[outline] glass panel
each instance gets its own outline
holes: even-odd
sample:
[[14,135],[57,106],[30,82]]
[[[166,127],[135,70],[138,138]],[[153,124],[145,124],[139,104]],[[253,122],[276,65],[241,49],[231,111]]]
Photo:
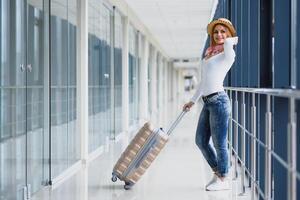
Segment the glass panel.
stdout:
[[93,0],[89,0],[89,11],[88,28],[89,34],[88,38],[89,44],[88,46],[89,50],[89,59],[88,57],[89,63],[89,99],[89,153],[97,148],[97,143],[99,144],[101,140],[100,130],[96,131],[95,123],[96,119],[100,114],[100,107],[95,105],[97,102],[100,103],[100,67],[101,45],[102,32],[101,29],[100,24],[102,20],[100,15],[101,9],[101,3]]
[[77,82],[76,75],[77,77],[76,70],[77,67],[76,62],[76,42],[77,20],[77,0],[68,0],[68,18],[69,24],[68,22],[69,27],[68,32],[68,78],[67,76],[68,82],[68,162],[69,166],[77,162],[80,158],[80,131],[76,130],[77,111],[76,109],[77,105],[76,98],[77,94],[76,83]]
[[41,187],[44,180],[44,136],[44,85],[44,42],[43,44],[44,36],[43,0],[35,1],[28,1],[27,14],[27,28],[28,32],[27,39],[27,177],[27,181],[31,186],[31,193],[38,191]]
[[89,0],[89,18],[88,22],[89,38],[89,152],[92,152],[102,145],[103,145],[107,137],[109,137],[111,130],[111,81],[110,77],[111,65],[111,11],[104,6],[101,1]]
[[157,110],[159,110],[160,106],[160,78],[161,80],[160,73],[161,68],[160,63],[161,63],[160,60],[161,59],[159,54],[158,53],[156,62],[157,67],[156,74],[157,72],[156,77],[156,83],[157,91],[156,89],[157,93]]
[[76,129],[76,121],[77,117],[76,110],[76,32],[77,27],[76,16],[77,7],[76,0],[51,0],[51,148],[51,176],[54,178],[80,159],[80,133]]
[[138,69],[139,71],[138,65],[139,61],[138,54],[138,47],[137,49],[138,43],[138,35],[135,29],[131,26],[130,25],[129,34],[129,125],[134,125],[137,123],[138,117],[138,108],[139,104],[138,91],[138,73],[139,75]]
[[68,52],[68,33],[67,10],[66,11],[67,4],[67,0],[63,0],[57,1],[52,0],[51,3],[51,165],[52,179],[58,175],[67,168],[68,164],[68,154],[66,146],[67,146],[68,136],[67,119],[68,121],[67,110],[68,106],[67,105],[68,96],[67,85],[68,80],[67,78],[68,62],[67,58]]
[[118,134],[122,131],[122,53],[123,35],[123,31],[122,16],[116,10],[115,15],[115,38],[114,45],[115,43],[114,52],[114,92],[114,100],[115,106],[114,104],[115,110],[115,133]]
[[100,140],[101,142],[100,133],[95,131],[95,122],[97,113],[100,113],[100,108],[95,106],[96,101],[97,103],[97,98],[99,98],[100,89],[99,85],[100,81],[99,82],[100,76],[100,62],[101,42],[100,37],[101,39],[101,30],[100,23],[101,19],[100,12],[100,5],[102,4],[89,0],[89,11],[88,28],[89,34],[88,38],[89,44],[88,46],[89,50],[89,90],[89,152],[96,149],[95,143],[99,143]]
[[21,199],[23,194],[23,188],[26,183],[26,150],[26,83],[25,68],[26,36],[25,5],[23,0],[1,0],[0,7],[1,13],[0,30],[0,47],[1,60],[0,71],[0,189],[1,199]]
[[111,29],[112,23],[111,24],[112,16],[111,10],[109,10],[103,3],[102,5],[103,8],[102,13],[102,17],[103,21],[102,25],[103,29],[103,36],[102,61],[102,66],[101,64],[102,73],[101,73],[104,78],[102,83],[101,84],[104,90],[105,95],[103,99],[102,105],[104,109],[104,113],[105,113],[101,118],[102,124],[105,124],[103,134],[104,132],[104,137],[107,138],[111,136],[112,130],[112,111],[113,105],[111,104],[112,100],[111,95],[112,97],[112,90],[111,73],[113,69],[111,68],[112,64],[112,60],[111,56],[112,50],[112,42],[111,33],[112,33]]
[[153,55],[151,45],[149,45],[149,49],[148,53],[149,51],[148,62],[148,78],[147,76],[148,80],[148,110],[150,117],[152,113],[152,100],[151,96],[152,92],[152,83],[151,85],[152,79],[152,68],[153,66],[152,59],[153,61],[152,57]]

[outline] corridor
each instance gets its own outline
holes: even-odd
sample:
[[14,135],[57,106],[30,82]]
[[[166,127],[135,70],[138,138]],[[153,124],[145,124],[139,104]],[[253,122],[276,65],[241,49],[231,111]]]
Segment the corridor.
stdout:
[[[0,200],[199,200],[296,200],[300,199],[300,50],[300,4],[297,0],[101,0],[0,0]],[[138,130],[146,121],[150,121],[157,127],[167,128],[182,110],[183,104],[187,108],[194,106],[178,125],[166,146],[138,183],[129,191],[125,191],[122,182],[111,182],[113,166]],[[195,132],[202,104],[214,101],[213,107],[202,121],[202,134],[209,130],[215,130],[217,143],[221,144],[217,174],[225,175],[227,156],[225,149],[227,144],[230,160],[229,178],[231,190],[221,192],[207,192],[204,187],[212,177],[212,172],[195,143]],[[209,189],[228,189],[228,183],[216,180]],[[149,150],[142,145],[137,145],[141,150],[130,155],[146,155]],[[142,159],[133,159],[126,173]],[[155,144],[156,137],[151,137],[147,142]]]
[[[241,195],[240,179],[232,180],[232,189],[229,191],[219,191],[217,192],[205,191],[205,185],[211,178],[212,172],[194,142],[194,136],[200,108],[194,108],[182,120],[174,131],[168,143],[157,159],[138,183],[129,191],[124,190],[123,183],[118,180],[115,184],[111,180],[111,174],[113,166],[120,155],[122,148],[126,147],[128,139],[124,135],[119,138],[117,142],[110,141],[105,147],[106,151],[100,156],[90,163],[87,168],[82,169],[72,177],[60,185],[51,189],[51,187],[45,188],[34,197],[33,200],[128,200],[167,200],[165,199],[179,200],[246,200],[250,199],[249,189],[247,189],[245,194]],[[181,110],[178,108],[174,108],[174,113],[169,115],[169,119],[176,117],[175,112]],[[232,166],[229,174],[232,178]]]

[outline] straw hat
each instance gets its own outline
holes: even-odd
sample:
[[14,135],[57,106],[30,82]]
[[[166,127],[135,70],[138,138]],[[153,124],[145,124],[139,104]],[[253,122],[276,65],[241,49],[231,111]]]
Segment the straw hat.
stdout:
[[226,26],[228,28],[234,38],[236,35],[236,31],[232,24],[228,19],[224,18],[219,18],[209,23],[207,27],[207,31],[208,35],[212,35],[213,29],[217,24],[220,24]]

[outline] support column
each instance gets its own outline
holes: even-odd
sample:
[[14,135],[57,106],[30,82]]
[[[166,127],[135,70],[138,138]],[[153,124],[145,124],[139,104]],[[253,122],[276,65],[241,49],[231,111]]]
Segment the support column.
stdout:
[[77,0],[78,18],[77,16],[78,25],[76,42],[77,44],[77,61],[76,59],[77,65],[77,101],[78,99],[77,105],[78,115],[77,126],[81,136],[81,159],[84,164],[87,163],[88,157],[88,139],[89,141],[88,134],[88,103],[88,0]]
[[123,22],[123,39],[122,58],[122,131],[127,132],[129,127],[129,82],[128,84],[129,78],[129,71],[128,73],[129,67],[129,61],[128,57],[129,49],[129,33],[128,35],[129,30],[129,26],[128,17],[124,17]]
[[149,44],[146,38],[144,37],[145,38],[141,38],[142,45],[141,46],[142,51],[141,52],[141,59],[140,78],[140,102],[140,109],[139,107],[140,115],[140,119],[143,121],[148,120],[148,66]]

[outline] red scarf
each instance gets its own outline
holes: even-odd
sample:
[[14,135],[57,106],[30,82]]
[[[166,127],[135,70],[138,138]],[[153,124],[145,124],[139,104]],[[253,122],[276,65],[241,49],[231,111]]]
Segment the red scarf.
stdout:
[[205,57],[210,57],[220,53],[224,51],[223,44],[219,45],[211,46],[208,48],[207,49],[205,53]]

